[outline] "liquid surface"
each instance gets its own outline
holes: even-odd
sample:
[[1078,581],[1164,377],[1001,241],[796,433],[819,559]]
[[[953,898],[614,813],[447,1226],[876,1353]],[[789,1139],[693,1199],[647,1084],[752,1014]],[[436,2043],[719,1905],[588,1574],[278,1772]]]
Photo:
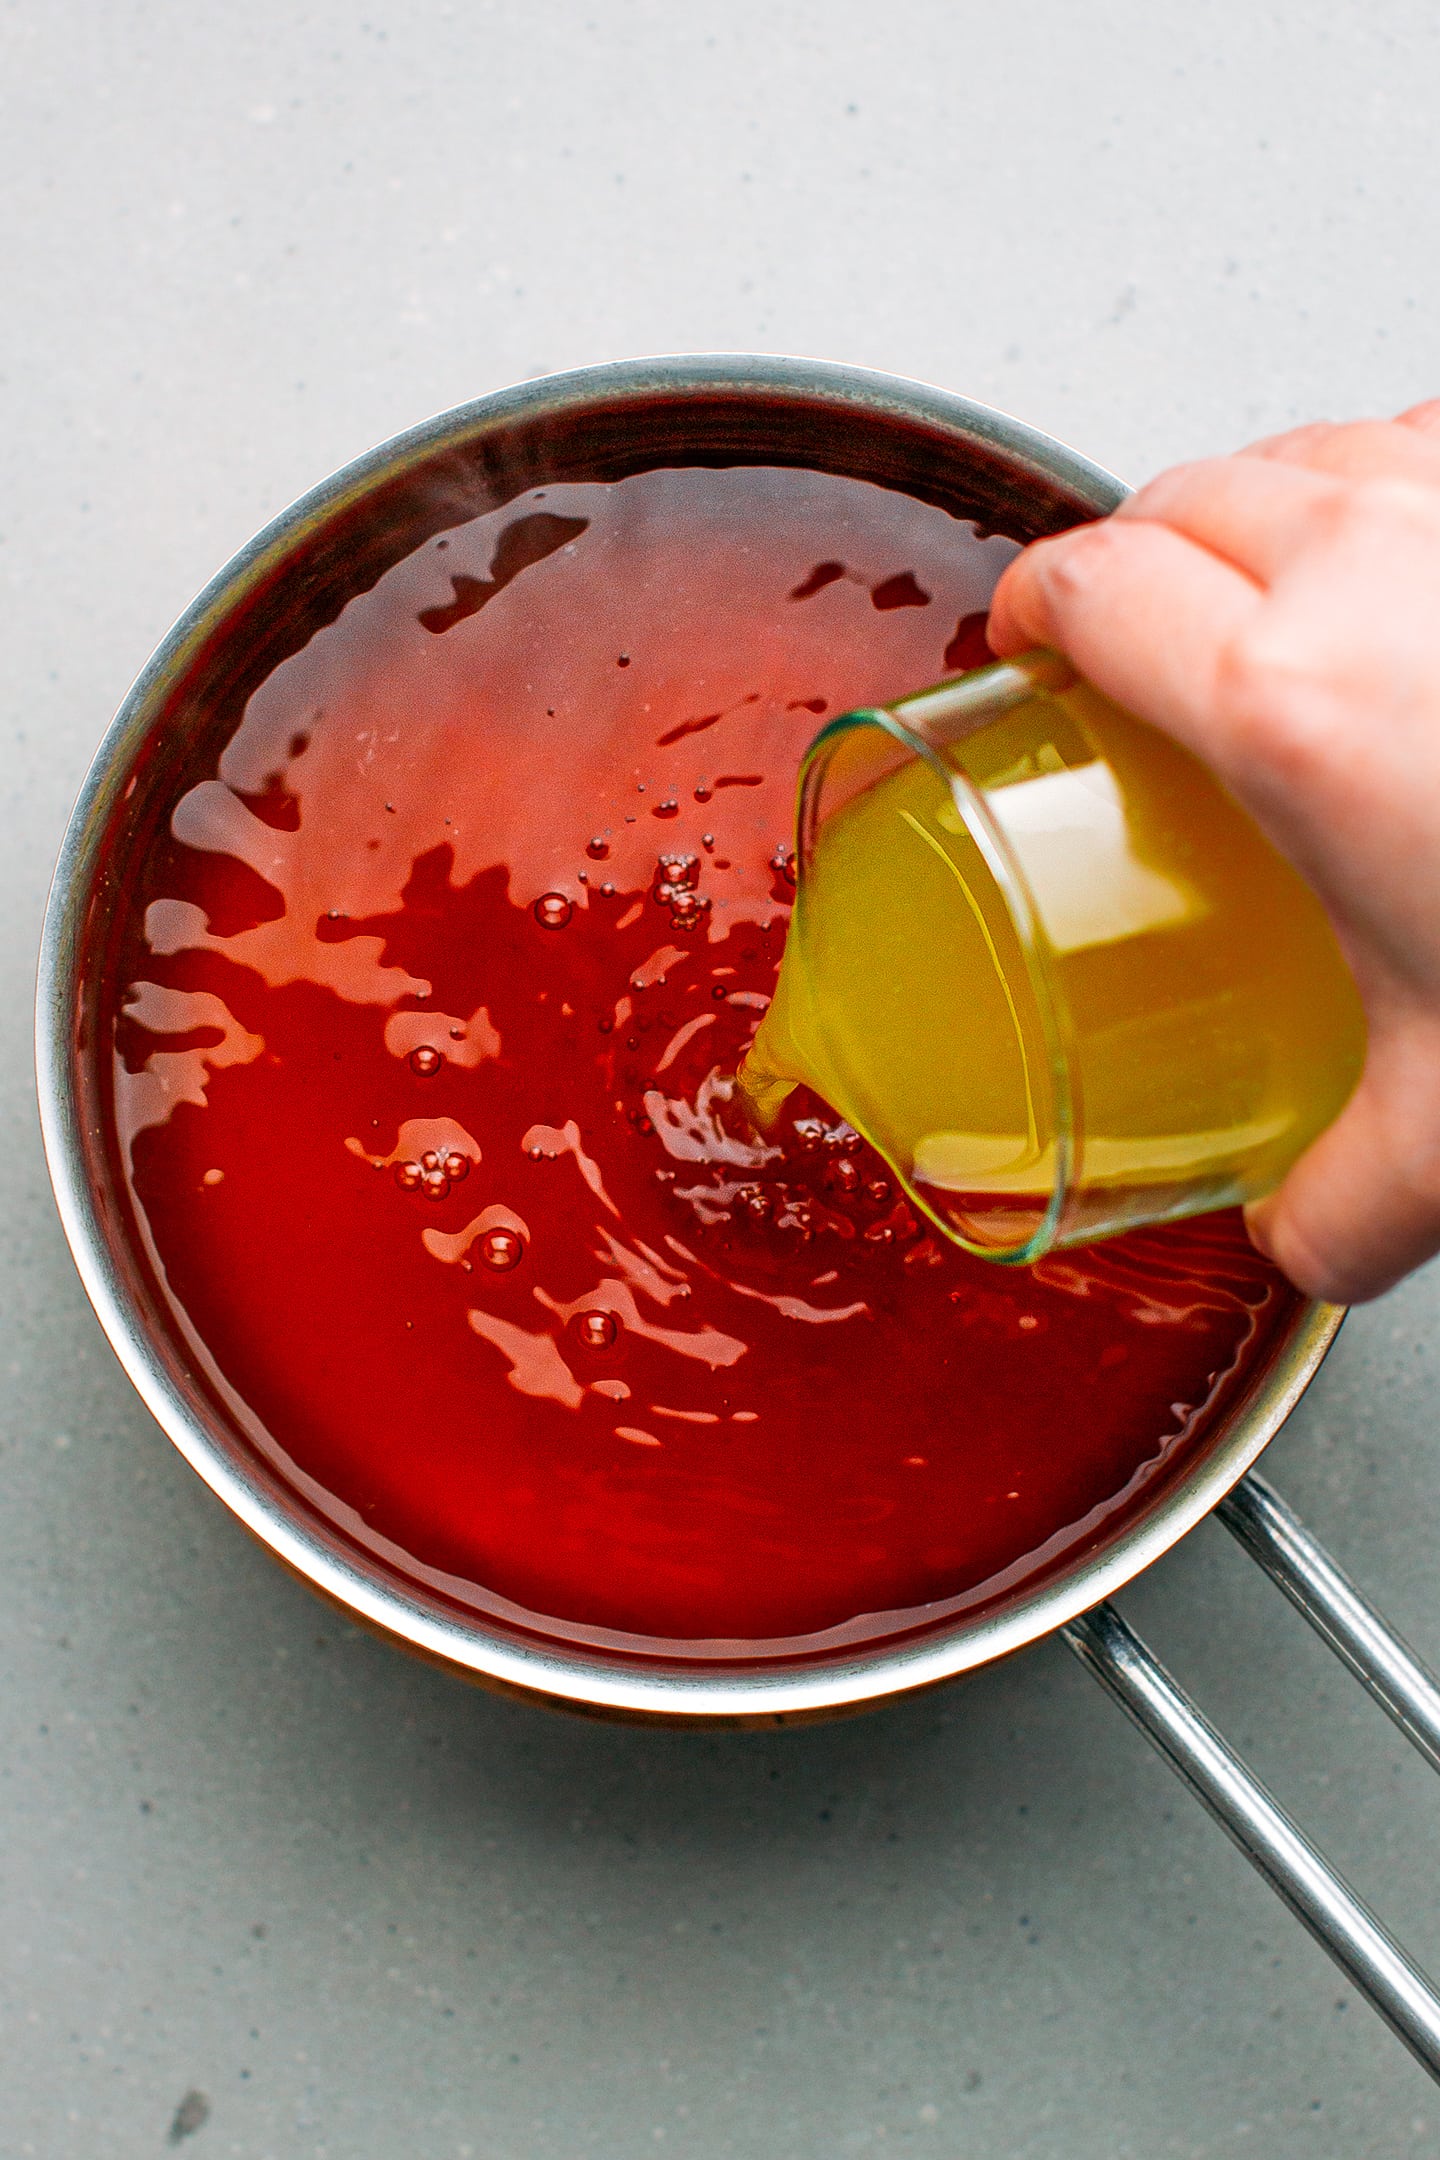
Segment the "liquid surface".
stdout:
[[733,1075],[774,988],[791,896],[788,836],[796,763],[821,717],[982,659],[983,607],[1011,546],[873,485],[791,471],[683,470],[542,491],[426,544],[273,672],[229,735],[198,743],[168,825],[135,878],[111,987],[116,1143],[178,1333],[271,1466],[352,1543],[457,1603],[580,1640],[716,1656],[874,1638],[998,1596],[1059,1562],[1189,1459],[1294,1302],[1227,1215],[1005,1274],[930,1236],[857,1135],[815,1100],[793,1095],[770,1147],[756,1141],[732,1103]]
[[[865,721],[822,741],[808,775],[796,916],[775,998],[740,1077],[764,1130],[795,1080],[809,1083],[874,1141],[936,1224],[984,1250],[1033,1247],[1250,1200],[1270,1191],[1349,1097],[1364,1063],[1365,1027],[1358,995],[1319,901],[1207,771],[1172,741],[1124,713],[1083,683],[1035,694],[925,755]],[[1028,954],[1011,906],[971,832],[966,809],[981,799],[1037,926]],[[1014,679],[998,668],[964,686]]]

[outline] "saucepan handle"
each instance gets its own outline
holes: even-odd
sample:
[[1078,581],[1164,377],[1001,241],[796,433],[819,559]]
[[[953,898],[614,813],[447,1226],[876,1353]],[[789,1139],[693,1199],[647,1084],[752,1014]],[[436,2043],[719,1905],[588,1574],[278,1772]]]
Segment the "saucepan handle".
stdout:
[[[1433,2078],[1440,2083],[1440,1993],[1278,1804],[1113,1608],[1102,1603],[1061,1631],[1070,1648],[1109,1691]],[[1433,1765],[1440,1767],[1440,1687],[1405,1644],[1348,1580],[1277,1494],[1252,1474],[1221,1504],[1220,1517]]]
[[1220,1504],[1216,1515],[1350,1669],[1432,1767],[1440,1770],[1440,1685],[1393,1628],[1355,1586],[1274,1489],[1252,1471]]

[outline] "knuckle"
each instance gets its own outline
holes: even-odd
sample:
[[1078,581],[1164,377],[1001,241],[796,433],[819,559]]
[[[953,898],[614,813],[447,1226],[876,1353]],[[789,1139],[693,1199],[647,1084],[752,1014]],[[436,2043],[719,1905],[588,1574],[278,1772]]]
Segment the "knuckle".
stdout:
[[1397,416],[1397,425],[1409,428],[1419,433],[1440,436],[1440,398],[1424,401],[1408,409]]
[[[1310,505],[1312,543],[1322,552],[1339,547],[1397,548],[1412,544],[1416,536],[1440,533],[1440,496],[1433,451],[1417,442],[1415,458],[1398,470],[1392,457],[1386,465],[1353,460],[1347,469],[1337,467],[1330,473],[1331,487]],[[1401,431],[1391,428],[1391,438]]]
[[1327,473],[1342,481],[1363,482],[1368,475],[1382,475],[1392,469],[1397,452],[1403,453],[1407,445],[1405,434],[1390,420],[1367,418],[1332,426],[1312,445],[1311,460],[1316,470]]
[[1349,492],[1348,504],[1354,528],[1361,538],[1384,544],[1386,540],[1403,544],[1418,533],[1433,533],[1440,529],[1440,490],[1421,479],[1395,474],[1367,476]]
[[1322,458],[1326,447],[1341,430],[1341,424],[1328,421],[1315,421],[1259,440],[1247,447],[1239,455],[1278,463],[1304,465],[1318,463]]
[[1036,552],[1036,569],[1051,597],[1062,605],[1086,598],[1105,577],[1124,541],[1108,518],[1076,528],[1045,543]]
[[1116,519],[1133,520],[1164,519],[1179,505],[1223,478],[1231,461],[1227,459],[1189,460],[1167,468],[1145,483],[1122,502],[1112,514]]
[[1341,530],[1371,530],[1384,527],[1410,512],[1414,487],[1399,476],[1375,472],[1361,472],[1350,477],[1337,494],[1334,520]]

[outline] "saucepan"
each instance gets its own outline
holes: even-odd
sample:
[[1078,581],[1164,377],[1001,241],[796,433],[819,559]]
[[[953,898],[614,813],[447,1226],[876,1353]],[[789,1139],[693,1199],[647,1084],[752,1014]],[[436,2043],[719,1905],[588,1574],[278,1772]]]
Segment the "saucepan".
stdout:
[[1021,422],[941,390],[828,363],[730,355],[621,363],[533,381],[446,413],[350,465],[283,514],[221,572],[166,638],[131,691],[98,752],[62,844],[38,967],[38,1082],[45,1148],[64,1229],[85,1287],[116,1353],[154,1417],[222,1502],[287,1567],[356,1620],[464,1677],[557,1707],[675,1723],[786,1723],[853,1712],[946,1681],[1057,1631],[1139,1725],[1429,2071],[1440,2079],[1440,1996],[1275,1803],[1113,1609],[1109,1600],[1213,1509],[1437,1769],[1440,1765],[1440,1688],[1252,1468],[1318,1369],[1343,1317],[1335,1308],[1297,1303],[1247,1384],[1184,1469],[1042,1582],[915,1638],[789,1663],[713,1666],[615,1660],[580,1644],[537,1643],[480,1614],[457,1614],[314,1518],[255,1452],[216,1391],[204,1385],[161,1320],[148,1257],[118,1196],[103,1141],[103,1076],[94,959],[166,731],[220,700],[239,708],[258,678],[254,628],[263,618],[272,665],[277,634],[290,651],[428,536],[550,479],[609,480],[658,465],[809,464],[897,488],[1022,541],[1110,511],[1126,492],[1114,477]]

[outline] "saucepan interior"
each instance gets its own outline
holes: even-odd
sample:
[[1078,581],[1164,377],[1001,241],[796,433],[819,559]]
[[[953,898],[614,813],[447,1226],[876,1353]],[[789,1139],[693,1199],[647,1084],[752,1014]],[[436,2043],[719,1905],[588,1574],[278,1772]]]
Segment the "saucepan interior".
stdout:
[[1327,1349],[1340,1315],[1320,1306],[1295,1306],[1205,1439],[1174,1476],[1151,1479],[1137,1505],[1049,1571],[891,1642],[750,1663],[620,1656],[460,1611],[346,1540],[250,1445],[238,1405],[188,1355],[165,1320],[154,1258],[125,1203],[108,1127],[104,1079],[109,1053],[98,1003],[107,939],[130,868],[167,818],[177,766],[196,728],[239,719],[251,694],[282,661],[426,540],[539,486],[618,478],[667,466],[789,465],[877,482],[1021,541],[1109,510],[1124,492],[1111,477],[1016,421],[937,390],[822,363],[728,357],[626,363],[538,381],[445,414],[344,470],[279,518],[203,592],[145,669],[102,744],[66,835],[46,921],[38,1001],[38,1072],[45,1146],[67,1236],[92,1302],[121,1361],[156,1418],[209,1486],[284,1564],[360,1621],[473,1679],[592,1713],[680,1720],[797,1718],[841,1713],[939,1681],[1023,1646],[1115,1590],[1198,1521],[1249,1466],[1288,1413]]

